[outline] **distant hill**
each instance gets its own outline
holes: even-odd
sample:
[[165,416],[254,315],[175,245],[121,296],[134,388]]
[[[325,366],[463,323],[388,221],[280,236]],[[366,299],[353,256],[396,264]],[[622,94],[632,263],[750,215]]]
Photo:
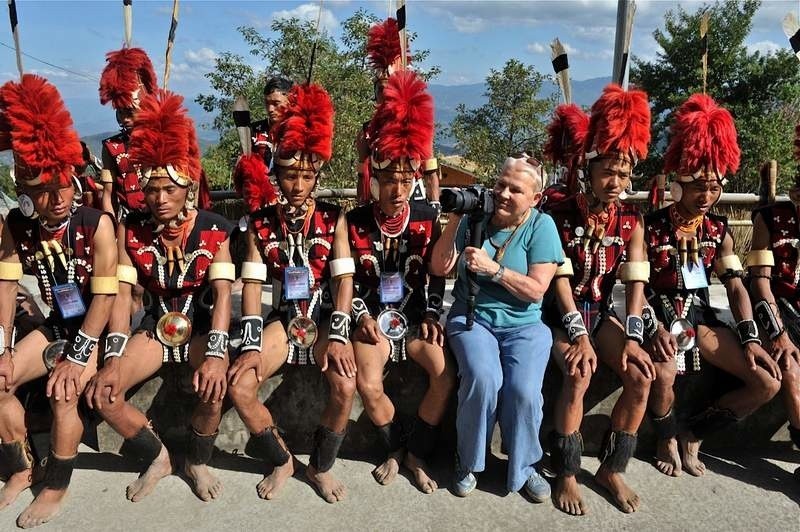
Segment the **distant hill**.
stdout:
[[[485,83],[451,86],[432,84],[428,87],[435,100],[435,119],[438,126],[447,127],[456,115],[456,108],[459,104],[463,104],[468,108],[476,108],[486,103],[485,90]],[[599,96],[604,86],[610,82],[609,76],[578,81],[572,80],[573,101],[579,105],[589,107]],[[453,153],[454,140],[449,137],[442,137],[436,149],[448,155]],[[557,93],[559,89],[556,84],[548,80],[543,84],[539,97],[547,97]]]

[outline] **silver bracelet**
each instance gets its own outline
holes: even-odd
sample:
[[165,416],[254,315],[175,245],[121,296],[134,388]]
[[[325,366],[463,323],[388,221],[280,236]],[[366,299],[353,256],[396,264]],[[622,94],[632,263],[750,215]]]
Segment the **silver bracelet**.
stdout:
[[229,339],[229,335],[227,331],[217,330],[210,330],[208,336],[207,349],[205,355],[206,357],[223,358],[225,357],[227,351]]

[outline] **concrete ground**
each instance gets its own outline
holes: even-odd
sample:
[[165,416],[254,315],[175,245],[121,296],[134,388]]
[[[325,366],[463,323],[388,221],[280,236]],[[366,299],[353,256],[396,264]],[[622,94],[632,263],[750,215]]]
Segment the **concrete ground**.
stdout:
[[[614,508],[590,477],[599,465],[596,458],[585,458],[580,479],[591,514],[575,518],[559,512],[550,503],[534,504],[518,493],[505,493],[504,462],[496,452],[479,478],[479,486],[466,500],[453,496],[445,486],[428,496],[417,491],[407,478],[400,477],[388,487],[379,486],[371,477],[372,462],[340,458],[333,472],[348,485],[348,500],[334,505],[326,504],[303,479],[302,472],[290,479],[278,498],[269,502],[257,498],[255,486],[260,479],[261,464],[249,458],[218,453],[211,464],[224,482],[224,492],[220,500],[205,504],[195,497],[182,477],[172,476],[162,480],[154,493],[140,503],[130,503],[124,498],[125,485],[136,478],[130,463],[115,455],[82,448],[67,505],[62,514],[39,530],[87,531],[92,530],[148,531],[169,530],[372,530],[546,530],[567,527],[572,530],[701,530],[705,532],[737,530],[800,531],[800,481],[791,473],[800,464],[800,452],[791,450],[782,441],[764,450],[764,456],[729,454],[703,457],[709,471],[704,478],[662,476],[646,461],[635,459],[629,465],[627,479],[644,500],[639,512],[627,516]],[[33,498],[27,491],[10,507],[0,511],[0,530],[14,530],[16,517]],[[436,473],[441,485],[449,485],[450,470],[446,457],[440,457]],[[307,464],[307,456],[299,456],[302,462]]]

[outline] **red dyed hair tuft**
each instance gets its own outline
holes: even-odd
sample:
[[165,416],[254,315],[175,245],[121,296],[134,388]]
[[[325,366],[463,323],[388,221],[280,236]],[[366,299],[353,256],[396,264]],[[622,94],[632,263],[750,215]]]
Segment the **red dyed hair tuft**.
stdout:
[[107,63],[101,75],[99,90],[101,104],[105,105],[110,101],[114,109],[126,109],[134,106],[132,95],[141,85],[145,94],[141,94],[140,98],[157,91],[157,78],[152,64],[145,51],[139,48],[125,48],[105,54]]
[[676,110],[673,123],[670,128],[671,140],[664,157],[664,173],[675,172],[679,175],[689,175],[708,169],[718,172],[720,177],[738,170],[740,158],[740,152],[734,120],[729,111],[721,107],[709,96],[702,94],[694,94]]
[[586,137],[589,125],[589,116],[577,104],[563,104],[555,107],[553,119],[547,127],[548,139],[544,147],[544,154],[555,164],[569,165],[574,163],[576,158],[582,157]]
[[[401,57],[401,46],[397,20],[390,17],[384,21],[374,25],[370,28],[366,47],[369,61],[371,67],[379,71],[388,71],[390,67],[395,66]],[[411,61],[407,49],[407,63]]]
[[315,84],[307,85],[295,85],[289,92],[287,107],[283,119],[278,126],[277,138],[280,139],[278,148],[281,153],[293,153],[299,151],[310,154],[314,154],[323,160],[328,161],[332,157],[334,122],[334,109],[329,94],[320,86]]
[[398,71],[390,76],[383,92],[383,101],[376,111],[370,124],[370,136],[374,139],[372,146],[380,158],[395,160],[406,158],[423,161],[432,156],[434,129],[434,105],[432,96],[428,92],[426,83],[413,71]]
[[129,156],[132,163],[147,168],[164,167],[169,164],[178,170],[188,174],[194,182],[200,179],[200,154],[193,122],[188,116],[188,112],[183,105],[183,97],[166,90],[159,90],[144,98],[135,116],[134,127],[130,137]]
[[651,116],[647,94],[639,90],[625,90],[617,84],[610,84],[605,87],[601,96],[592,106],[588,132],[585,143],[585,153],[595,152],[599,155],[616,152],[622,153],[639,161],[646,157],[650,140],[650,124]]
[[15,179],[20,183],[30,182],[30,186],[53,184],[68,185],[74,173],[74,167],[83,164],[82,147],[71,117],[57,89],[44,78],[26,73],[19,82],[9,80],[0,89],[0,149],[13,149],[15,162]]
[[267,205],[274,203],[277,198],[276,192],[268,177],[268,170],[261,155],[253,153],[248,156],[242,156],[235,167],[233,177],[234,189],[243,197],[248,214],[251,213]]

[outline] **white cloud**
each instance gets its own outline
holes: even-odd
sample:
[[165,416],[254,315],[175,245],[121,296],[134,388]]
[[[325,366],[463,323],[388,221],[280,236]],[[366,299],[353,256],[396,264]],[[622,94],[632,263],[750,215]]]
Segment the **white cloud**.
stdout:
[[184,53],[184,57],[189,64],[201,67],[211,68],[215,65],[215,61],[218,56],[218,54],[208,47],[204,47],[197,50],[188,50]]
[[549,46],[546,46],[539,42],[535,42],[527,45],[526,50],[533,54],[543,54],[549,51]]
[[302,4],[291,10],[281,10],[277,11],[272,14],[272,20],[286,19],[295,18],[306,21],[310,21],[316,23],[319,14],[320,20],[320,29],[332,34],[338,28],[339,22],[330,10],[323,8],[320,15],[318,4],[305,3],[307,4]]
[[479,17],[465,16],[467,17],[454,15],[452,18],[452,22],[456,30],[461,33],[478,33],[482,31],[486,28],[486,21]]
[[785,47],[770,40],[765,40],[747,44],[747,52],[751,54],[759,51],[762,55],[768,55],[775,52]]

